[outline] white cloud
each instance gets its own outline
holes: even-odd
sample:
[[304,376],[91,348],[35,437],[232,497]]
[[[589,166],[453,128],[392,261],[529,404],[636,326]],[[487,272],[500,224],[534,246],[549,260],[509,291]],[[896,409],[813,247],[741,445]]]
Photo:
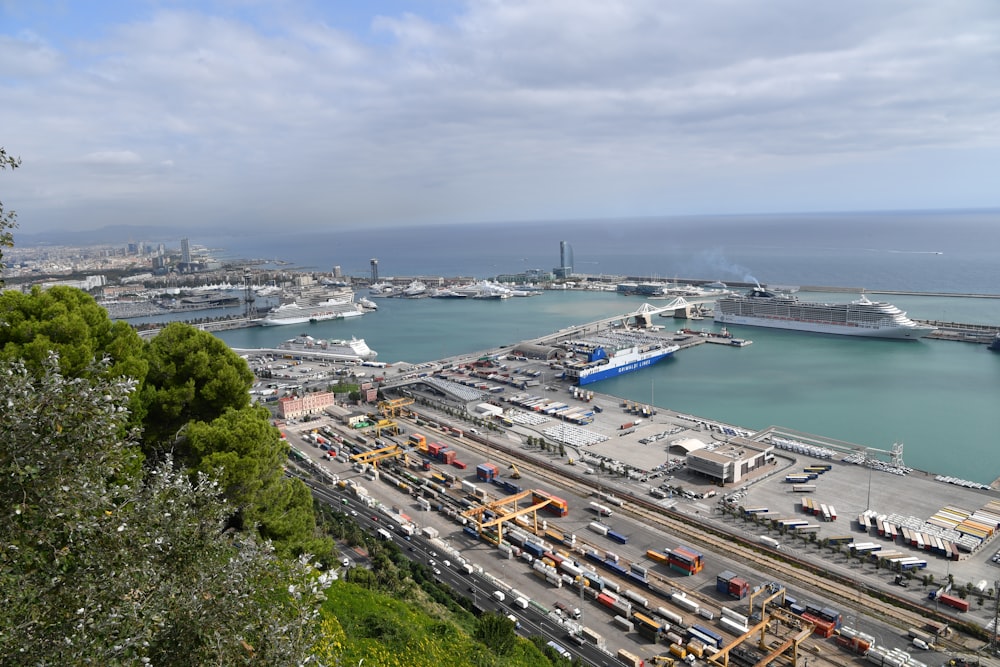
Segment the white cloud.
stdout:
[[85,156],[83,161],[89,164],[96,165],[132,165],[141,163],[141,159],[138,154],[127,150],[119,151],[99,151],[91,153]]
[[16,35],[8,35],[0,34],[0,77],[18,78],[23,77],[45,76],[55,71],[61,64],[58,52],[45,43],[39,36],[31,32],[23,32]]
[[[256,23],[224,13],[170,11],[116,21],[94,37],[58,46],[42,32],[0,36],[0,126],[7,130],[2,142],[26,163],[4,186],[22,215],[54,225],[72,202],[74,218],[106,222],[106,202],[126,191],[129,204],[115,214],[142,219],[169,200],[180,218],[205,225],[232,218],[249,225],[271,223],[276,212],[298,224],[392,223],[790,209],[994,204],[995,188],[970,155],[995,154],[1000,143],[1000,106],[995,81],[1000,65],[1000,18],[991,1],[963,3],[963,10],[928,2],[844,2],[831,6],[782,0],[764,6],[724,0],[688,3],[635,0],[626,4],[592,0],[494,0],[468,3],[450,20],[428,15],[372,13],[369,33],[350,34],[334,15],[270,14]],[[925,178],[923,185],[886,187],[883,202],[830,193],[830,179],[850,182],[861,171],[895,168],[908,159],[916,160],[905,179]],[[941,159],[954,161],[955,188],[941,180]],[[118,167],[112,183],[96,165]]]

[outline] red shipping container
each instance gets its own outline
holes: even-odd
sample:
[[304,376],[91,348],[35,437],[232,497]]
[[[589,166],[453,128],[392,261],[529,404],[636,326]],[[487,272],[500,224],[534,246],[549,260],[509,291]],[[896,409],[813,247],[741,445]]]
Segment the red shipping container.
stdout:
[[943,604],[950,606],[960,611],[965,612],[969,611],[969,602],[958,597],[943,592],[938,598],[938,601]]
[[831,637],[836,629],[834,623],[826,621],[809,613],[802,613],[802,618],[811,622],[814,624],[814,634],[827,638]]
[[728,593],[736,598],[741,599],[748,595],[749,583],[741,578],[735,577],[728,582]]

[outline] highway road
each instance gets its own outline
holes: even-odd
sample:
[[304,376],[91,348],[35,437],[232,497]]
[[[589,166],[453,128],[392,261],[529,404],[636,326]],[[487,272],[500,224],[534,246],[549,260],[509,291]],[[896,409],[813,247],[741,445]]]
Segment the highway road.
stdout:
[[[504,602],[499,602],[494,596],[497,587],[479,573],[467,574],[458,568],[458,563],[450,560],[450,555],[439,553],[430,542],[418,534],[408,537],[390,531],[391,538],[402,553],[412,560],[423,564],[433,571],[435,578],[466,598],[472,599],[474,606],[484,612],[493,612],[506,616],[512,614],[518,619],[520,626],[518,633],[524,636],[539,636],[555,642],[588,664],[612,667],[617,662],[612,655],[591,644],[579,645],[569,639],[569,634],[557,617],[544,615],[534,607],[523,609],[515,606],[510,596],[505,596]],[[358,502],[355,497],[338,489],[303,478],[312,490],[315,497],[348,514],[373,536],[377,536],[378,529],[384,527],[381,521],[372,519],[376,516],[373,510]],[[447,559],[450,563],[450,567],[443,564]]]

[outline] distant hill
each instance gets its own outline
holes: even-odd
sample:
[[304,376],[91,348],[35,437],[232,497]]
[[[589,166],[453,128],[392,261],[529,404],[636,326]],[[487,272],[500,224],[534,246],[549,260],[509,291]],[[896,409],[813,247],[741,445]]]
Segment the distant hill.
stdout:
[[[182,237],[192,237],[196,234],[195,230],[164,226],[118,225],[111,225],[96,229],[84,230],[53,230],[30,233],[22,227],[14,230],[15,247],[23,247],[47,245],[82,246],[100,244],[123,244],[129,241],[139,241],[177,245]],[[198,229],[196,235],[205,235],[206,230]]]

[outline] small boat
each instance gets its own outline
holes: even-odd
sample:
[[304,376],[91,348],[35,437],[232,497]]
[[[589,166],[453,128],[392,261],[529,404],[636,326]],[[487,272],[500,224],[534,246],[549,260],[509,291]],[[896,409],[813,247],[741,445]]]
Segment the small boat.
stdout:
[[425,295],[427,291],[427,285],[421,281],[418,280],[414,280],[402,290],[402,296],[410,298],[419,297]]

